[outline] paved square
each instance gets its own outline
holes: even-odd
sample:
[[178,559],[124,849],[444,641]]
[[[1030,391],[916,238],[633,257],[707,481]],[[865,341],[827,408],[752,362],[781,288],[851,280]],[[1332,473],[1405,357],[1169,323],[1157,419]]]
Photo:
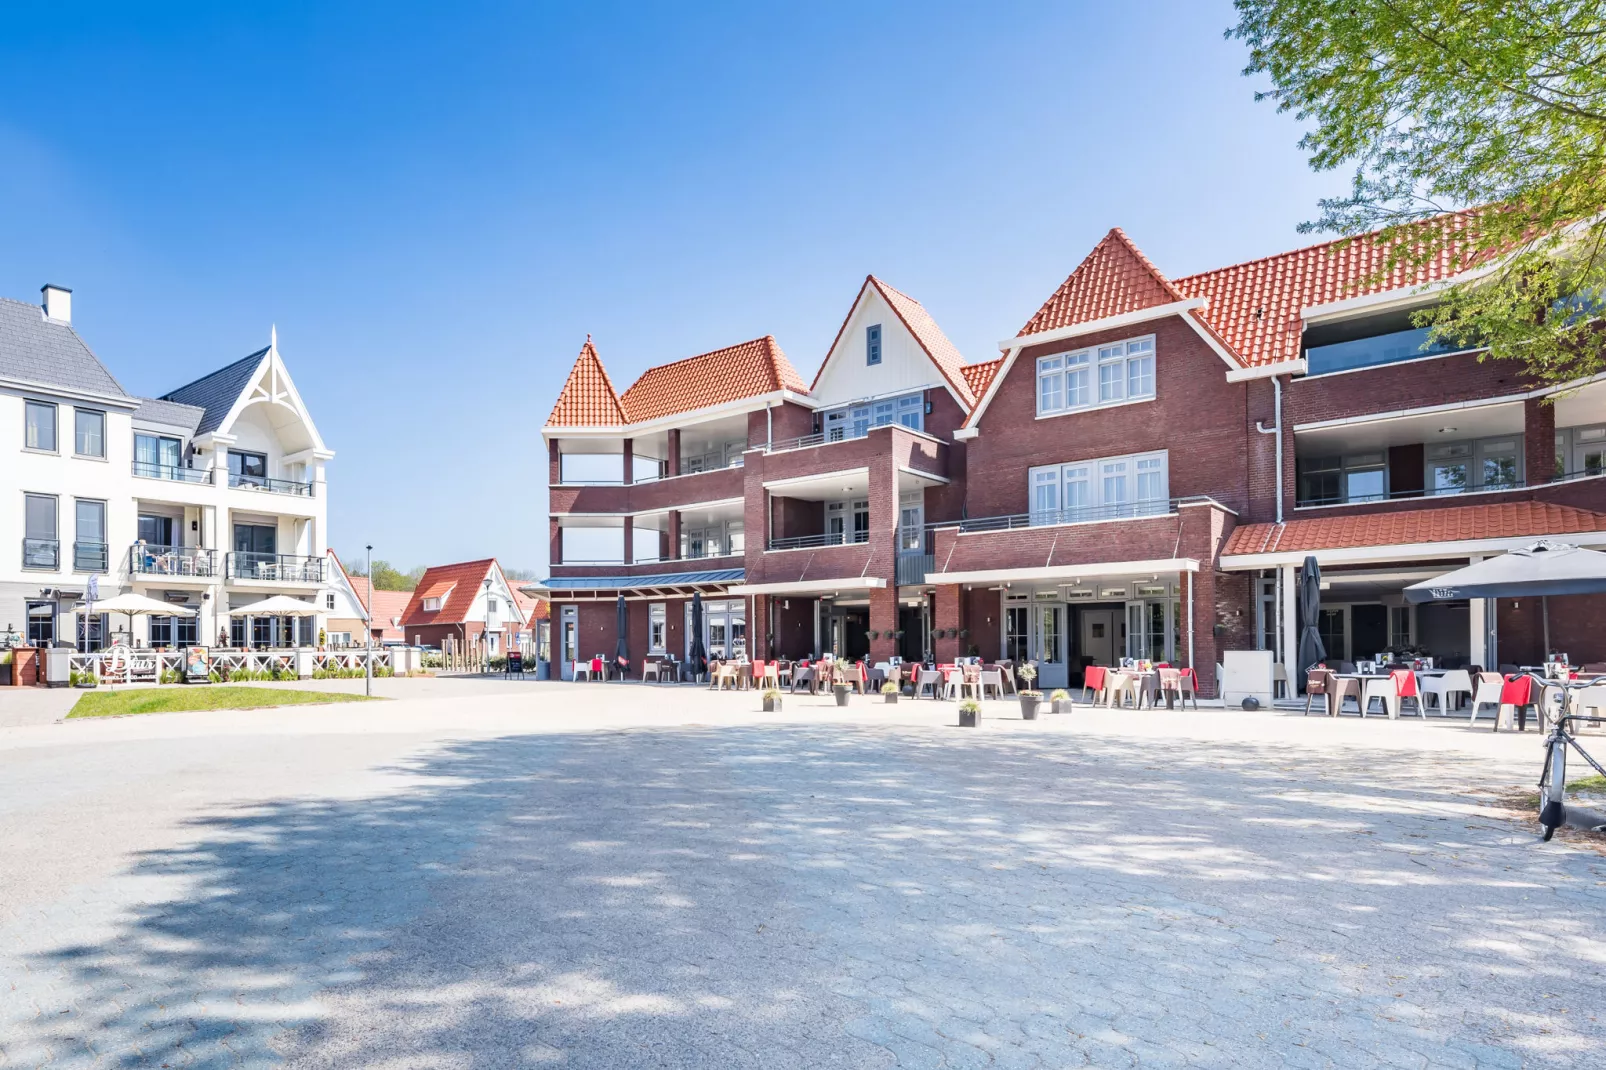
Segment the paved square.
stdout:
[[1604,1065],[1606,999],[1606,859],[1576,844],[1547,844],[1490,805],[1491,794],[1533,778],[1538,739],[1431,725],[1233,713],[1077,713],[1026,724],[1002,703],[979,732],[953,728],[953,705],[857,702],[847,713],[799,699],[782,718],[753,713],[754,696],[637,688],[391,682],[402,701],[366,707],[135,718],[0,729],[0,1066],[610,1067],[1491,1067]]

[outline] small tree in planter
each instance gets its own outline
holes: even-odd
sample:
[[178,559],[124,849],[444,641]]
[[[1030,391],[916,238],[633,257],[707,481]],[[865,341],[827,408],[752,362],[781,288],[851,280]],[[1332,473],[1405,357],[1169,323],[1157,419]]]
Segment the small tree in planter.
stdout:
[[1042,696],[1041,691],[1029,689],[1037,676],[1036,666],[1027,662],[1017,670],[1019,676],[1028,685],[1028,689],[1022,690],[1019,694],[1022,715],[1023,719],[1036,719]]
[[782,712],[782,693],[779,689],[771,688],[763,691],[761,696],[763,713]]
[[1070,712],[1072,705],[1069,695],[1065,689],[1055,689],[1051,695],[1051,712],[1055,714]]
[[972,698],[968,698],[959,703],[959,727],[977,727],[981,708],[980,703]]
[[848,705],[848,700],[853,686],[845,682],[839,681],[835,683],[833,688],[836,700],[836,704],[840,707],[844,707]]
[[883,684],[881,688],[881,693],[884,697],[884,702],[888,704],[896,704],[899,696],[899,690],[896,684],[889,681]]

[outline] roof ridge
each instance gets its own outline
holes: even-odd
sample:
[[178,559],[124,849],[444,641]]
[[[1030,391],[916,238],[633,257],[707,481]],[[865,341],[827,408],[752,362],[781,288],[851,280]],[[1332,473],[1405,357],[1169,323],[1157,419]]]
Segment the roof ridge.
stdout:
[[631,383],[632,387],[642,379],[647,373],[671,367],[679,364],[739,348],[746,345],[761,344],[767,339],[773,340],[773,335],[766,335],[755,338],[748,339],[735,343],[662,363],[649,366]]
[[1134,242],[1120,226],[1114,226],[1101,241],[1109,240],[1112,236],[1117,238],[1153,275],[1177,300],[1185,300],[1186,297],[1175,285]]

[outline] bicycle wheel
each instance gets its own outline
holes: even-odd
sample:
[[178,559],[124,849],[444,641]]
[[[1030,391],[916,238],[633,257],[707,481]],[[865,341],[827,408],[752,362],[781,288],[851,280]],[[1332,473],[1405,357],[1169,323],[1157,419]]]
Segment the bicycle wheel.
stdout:
[[1545,763],[1540,782],[1540,813],[1539,818],[1545,843],[1550,841],[1556,828],[1565,822],[1564,788],[1566,779],[1565,770],[1566,741],[1558,735],[1552,736],[1547,743]]

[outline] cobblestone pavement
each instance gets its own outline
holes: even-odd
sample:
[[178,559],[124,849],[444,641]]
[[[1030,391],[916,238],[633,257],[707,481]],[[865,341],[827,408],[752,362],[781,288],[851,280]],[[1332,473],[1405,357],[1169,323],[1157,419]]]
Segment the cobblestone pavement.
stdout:
[[1139,737],[1104,713],[953,729],[949,711],[795,724],[738,714],[732,697],[711,722],[579,728],[565,709],[603,692],[551,690],[541,724],[519,731],[468,716],[341,710],[338,715],[55,726],[0,754],[0,850],[23,870],[0,875],[0,1066],[595,1067],[1600,1067],[1606,1040],[1606,859],[1576,844],[1539,844],[1531,826],[1502,816],[1467,785],[1509,781],[1537,752],[1534,740],[1510,741],[1510,755],[1399,745],[1408,730],[1429,741],[1454,737],[1400,724],[1221,720],[1222,730],[1158,713]]

